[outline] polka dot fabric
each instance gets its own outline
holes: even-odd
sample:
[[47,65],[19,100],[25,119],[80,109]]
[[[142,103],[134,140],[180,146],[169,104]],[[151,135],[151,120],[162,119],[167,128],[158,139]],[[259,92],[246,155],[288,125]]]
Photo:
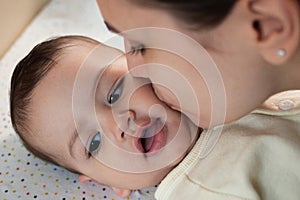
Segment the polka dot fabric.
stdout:
[[[53,36],[71,34],[79,34],[89,36],[102,41],[111,36],[102,23],[101,16],[97,8],[96,2],[93,0],[80,1],[82,0],[52,0],[34,20],[7,53],[0,61],[0,163],[0,200],[51,200],[55,199],[62,200],[117,200],[122,199],[115,195],[110,188],[92,181],[83,183],[77,182],[78,175],[70,172],[65,169],[43,161],[26,150],[13,130],[11,125],[8,105],[8,95],[10,78],[14,67],[19,60],[36,44],[41,41]],[[153,200],[156,187],[146,189],[137,191],[133,191],[130,197],[124,199],[133,200]]]
[[[120,199],[107,187],[91,181],[90,182],[82,183],[78,182],[77,175],[70,172],[62,168],[43,161],[37,158],[25,149],[16,136],[11,130],[9,118],[7,114],[2,113],[2,119],[0,128],[1,130],[1,135],[0,147],[1,151],[0,164],[0,189],[1,187],[0,195],[2,200],[29,199],[59,199],[64,200],[71,199],[73,200],[78,199],[82,200],[93,199],[115,200]],[[155,188],[151,188],[140,191],[134,191],[128,199],[152,199],[152,194]]]
[[[0,194],[1,200],[13,200],[18,199],[22,200],[27,199],[43,199],[80,200],[96,199],[111,200],[121,199],[113,193],[110,188],[91,181],[83,183],[78,182],[77,175],[70,172],[60,167],[50,164],[39,159],[34,156],[24,148],[15,134],[11,130],[9,118],[7,114],[2,113],[2,119],[0,128],[1,130],[1,135],[0,147],[1,151],[0,164],[0,187],[1,189]],[[153,193],[156,188],[151,188],[139,191],[134,191],[128,199],[153,199]]]

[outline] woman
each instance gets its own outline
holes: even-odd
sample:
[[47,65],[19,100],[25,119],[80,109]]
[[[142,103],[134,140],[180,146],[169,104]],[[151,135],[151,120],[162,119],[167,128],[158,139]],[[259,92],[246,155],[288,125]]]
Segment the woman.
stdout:
[[[188,0],[184,1],[176,0],[125,0],[119,1],[97,0],[108,29],[124,36],[128,53],[127,60],[134,75],[151,79],[156,94],[173,108],[182,111],[199,126],[206,128],[225,122],[233,122],[226,125],[204,130],[189,156],[162,181],[155,195],[158,199],[297,199],[300,194],[294,185],[299,185],[300,119],[300,48],[299,44],[300,30],[299,0],[204,0],[198,1]],[[272,95],[287,90],[296,90],[279,94],[269,99]],[[291,148],[286,151],[286,143]]]
[[[136,70],[135,76],[149,77],[155,83],[154,87],[158,96],[174,108],[180,110],[191,118],[199,126],[205,127],[235,120],[247,114],[262,104],[268,97],[281,91],[299,89],[300,71],[299,62],[300,64],[299,29],[300,24],[299,13],[299,0],[279,0],[275,1],[265,0],[230,0],[224,1],[214,0],[190,1],[162,0],[126,0],[120,1],[98,0],[98,4],[109,30],[122,34],[126,40],[127,47],[132,53],[127,55],[127,59],[131,69],[142,64],[157,63],[175,69],[186,79],[196,97],[196,103],[191,103],[191,98],[187,98],[181,87],[176,87],[173,76],[169,77],[160,72],[160,67],[149,67],[142,70]],[[151,43],[158,34],[128,34],[129,30],[144,27],[157,27],[170,29],[180,32],[201,44],[212,58],[217,67],[221,80],[224,85],[224,95],[221,85],[214,89],[209,82],[214,82],[214,76],[204,76],[193,71],[189,60],[182,59],[172,53],[151,46],[157,47]],[[190,52],[197,50],[191,45]],[[167,38],[161,38],[162,42]],[[200,110],[200,116],[196,115]],[[224,114],[224,117],[217,116]]]

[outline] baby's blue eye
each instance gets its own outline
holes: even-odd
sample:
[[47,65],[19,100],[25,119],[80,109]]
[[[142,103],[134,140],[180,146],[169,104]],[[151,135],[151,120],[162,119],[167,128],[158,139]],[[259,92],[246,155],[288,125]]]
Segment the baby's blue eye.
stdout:
[[113,104],[114,103],[118,100],[122,93],[123,89],[123,78],[118,82],[117,82],[109,94],[107,100],[109,104]]
[[94,135],[89,145],[88,151],[89,157],[96,154],[99,150],[101,145],[101,135],[99,131],[95,136]]

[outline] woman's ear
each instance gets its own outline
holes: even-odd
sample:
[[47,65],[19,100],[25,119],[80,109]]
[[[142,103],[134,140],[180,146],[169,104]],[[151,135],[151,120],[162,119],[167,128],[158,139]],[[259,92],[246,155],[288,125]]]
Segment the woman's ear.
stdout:
[[91,179],[91,178],[85,175],[82,175],[82,174],[78,176],[79,183],[80,182],[85,182],[93,179]]
[[268,62],[275,65],[279,65],[287,61],[291,57],[293,56],[297,49],[299,44],[299,36],[300,17],[299,13],[300,9],[298,0],[248,0],[249,8],[253,16],[253,28],[257,35],[256,40],[259,47],[260,52],[264,59]]

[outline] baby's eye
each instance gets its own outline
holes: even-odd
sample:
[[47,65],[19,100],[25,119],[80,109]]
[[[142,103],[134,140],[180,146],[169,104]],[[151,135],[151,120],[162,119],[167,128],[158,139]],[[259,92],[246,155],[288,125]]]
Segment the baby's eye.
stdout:
[[123,78],[121,79],[113,86],[111,91],[109,93],[107,99],[108,103],[111,104],[115,103],[120,97],[122,93],[123,89],[123,84],[124,80]]
[[100,132],[96,132],[98,133],[94,136],[93,137],[89,145],[88,150],[89,157],[96,154],[100,149],[101,143],[101,136]]
[[141,53],[143,55],[145,53],[145,49],[146,50],[144,45],[140,44],[139,45],[131,47],[131,49],[129,53],[132,55],[135,55]]

